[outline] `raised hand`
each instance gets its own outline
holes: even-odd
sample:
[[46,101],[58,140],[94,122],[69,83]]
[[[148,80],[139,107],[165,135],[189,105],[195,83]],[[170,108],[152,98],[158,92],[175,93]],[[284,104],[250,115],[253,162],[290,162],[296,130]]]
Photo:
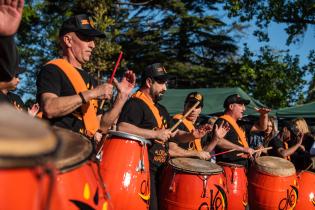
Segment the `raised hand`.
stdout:
[[194,129],[192,133],[195,139],[196,138],[201,138],[206,135],[206,134],[212,130],[212,126],[209,124],[205,124],[201,126],[198,129]]
[[227,133],[230,129],[229,125],[228,123],[224,123],[223,120],[219,126],[216,124],[215,123],[214,132],[214,138],[218,140],[224,138]]
[[266,108],[262,107],[264,108],[259,108],[255,107],[255,109],[258,113],[263,114],[267,114],[272,110],[268,108]]
[[24,0],[4,0],[6,1],[1,0],[0,3],[0,35],[3,36],[9,36],[15,34],[19,26],[21,20],[23,8],[24,6]]
[[39,105],[37,102],[36,104],[32,104],[34,105],[30,108],[28,108],[28,114],[33,117],[36,116],[37,112],[38,114],[39,109]]
[[114,84],[119,92],[127,96],[129,96],[129,95],[135,86],[136,82],[136,77],[132,70],[127,70],[121,82],[119,84],[118,82],[114,80]]

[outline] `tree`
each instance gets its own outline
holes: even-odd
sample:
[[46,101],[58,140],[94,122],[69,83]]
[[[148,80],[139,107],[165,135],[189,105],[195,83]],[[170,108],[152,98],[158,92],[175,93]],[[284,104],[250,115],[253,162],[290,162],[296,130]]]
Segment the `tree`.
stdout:
[[240,87],[243,89],[255,98],[259,100],[269,107],[276,108],[285,107],[291,105],[300,99],[303,93],[302,89],[305,82],[302,77],[305,75],[305,70],[299,66],[299,58],[290,56],[288,52],[277,52],[266,46],[260,49],[260,53],[256,55],[249,50],[247,46],[244,47],[244,53],[240,58],[230,61],[222,71],[222,75],[227,75],[225,81],[221,85],[225,87]]
[[243,22],[251,20],[255,20],[257,25],[260,30],[258,30],[254,33],[262,40],[268,40],[268,33],[262,30],[267,27],[270,23],[272,21],[276,23],[283,23],[287,25],[285,29],[288,35],[287,44],[291,44],[293,42],[299,41],[299,37],[304,34],[304,33],[310,25],[315,25],[315,7],[314,0],[274,0],[264,1],[242,0],[227,0],[225,5],[225,9],[229,11],[229,17],[239,17],[239,20]]

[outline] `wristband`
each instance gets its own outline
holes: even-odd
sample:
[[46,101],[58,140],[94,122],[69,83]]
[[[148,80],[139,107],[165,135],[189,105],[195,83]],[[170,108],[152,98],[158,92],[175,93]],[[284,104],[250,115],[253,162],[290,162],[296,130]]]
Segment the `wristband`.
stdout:
[[86,104],[87,102],[83,96],[82,92],[79,92],[78,95],[79,95],[81,99],[83,104]]

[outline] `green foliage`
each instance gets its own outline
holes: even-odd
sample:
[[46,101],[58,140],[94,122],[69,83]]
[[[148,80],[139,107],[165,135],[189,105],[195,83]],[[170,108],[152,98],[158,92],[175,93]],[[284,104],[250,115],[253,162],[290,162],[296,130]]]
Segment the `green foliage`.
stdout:
[[307,29],[309,25],[315,25],[315,7],[314,0],[274,0],[264,1],[242,0],[227,0],[225,5],[225,9],[229,11],[229,17],[239,17],[240,21],[244,21],[255,20],[257,26],[261,29],[254,33],[262,40],[268,41],[268,33],[264,29],[269,25],[271,21],[278,23],[283,23],[287,25],[285,30],[289,36],[288,35],[287,44],[298,41]]

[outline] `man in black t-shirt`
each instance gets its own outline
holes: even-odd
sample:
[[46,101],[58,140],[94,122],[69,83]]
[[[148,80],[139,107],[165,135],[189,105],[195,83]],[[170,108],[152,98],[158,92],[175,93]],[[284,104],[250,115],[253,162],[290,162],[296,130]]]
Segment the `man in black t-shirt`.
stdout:
[[[229,123],[230,127],[229,132],[225,135],[224,139],[218,142],[216,149],[217,153],[232,149],[235,149],[236,151],[217,156],[217,161],[239,164],[247,166],[248,164],[247,158],[253,154],[254,150],[248,147],[248,142],[246,138],[246,133],[258,131],[264,131],[267,127],[269,109],[264,108],[256,109],[260,114],[259,122],[255,124],[246,124],[242,127],[236,122],[243,117],[243,113],[245,110],[245,105],[249,105],[250,101],[242,98],[237,94],[234,94],[227,97],[224,102],[224,106],[225,110],[224,115],[217,120],[215,124],[219,126],[222,121]],[[242,152],[246,153],[249,155],[238,156],[236,154]]]
[[191,133],[179,130],[175,132],[171,132],[170,127],[171,119],[166,109],[161,105],[158,102],[166,91],[166,84],[169,77],[163,65],[157,63],[149,66],[142,72],[142,81],[140,89],[127,102],[124,106],[118,121],[117,128],[118,130],[141,136],[151,141],[153,145],[149,147],[150,180],[150,210],[154,210],[158,209],[157,191],[159,184],[159,177],[162,169],[168,158],[168,140],[172,137],[176,138],[180,142],[189,142],[204,135],[208,131],[204,130],[195,130],[195,132]]
[[61,45],[63,53],[62,59],[56,59],[43,66],[38,75],[37,82],[37,97],[43,112],[43,118],[47,119],[54,125],[78,132],[96,140],[100,140],[100,133],[107,133],[108,130],[118,117],[121,110],[135,84],[135,74],[131,71],[127,71],[120,84],[114,79],[114,84],[118,91],[117,98],[113,105],[112,109],[105,113],[100,108],[101,100],[107,100],[112,97],[113,85],[108,83],[98,85],[95,79],[90,76],[83,68],[83,65],[90,60],[91,53],[95,47],[95,37],[104,38],[106,34],[94,28],[94,24],[90,17],[84,14],[72,16],[62,24],[59,35]]

